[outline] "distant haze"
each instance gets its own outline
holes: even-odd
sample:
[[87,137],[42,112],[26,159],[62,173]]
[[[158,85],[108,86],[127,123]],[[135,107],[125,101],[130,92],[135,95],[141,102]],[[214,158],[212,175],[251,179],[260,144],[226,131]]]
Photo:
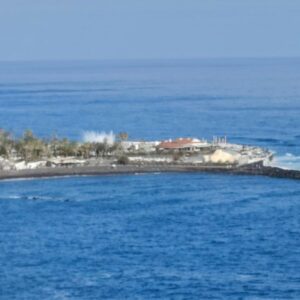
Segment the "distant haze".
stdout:
[[1,38],[0,61],[15,60],[65,60],[88,59],[134,59],[224,57],[251,57],[300,56],[300,1],[286,0],[191,0],[180,1],[172,0],[108,0],[3,0],[0,5],[0,34]]

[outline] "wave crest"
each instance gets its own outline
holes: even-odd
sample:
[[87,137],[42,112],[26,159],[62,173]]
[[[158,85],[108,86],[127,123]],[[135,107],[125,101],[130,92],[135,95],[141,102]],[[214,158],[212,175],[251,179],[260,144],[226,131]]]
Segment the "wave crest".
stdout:
[[84,142],[95,143],[103,143],[105,142],[110,145],[114,144],[115,140],[115,135],[111,130],[109,133],[103,132],[105,131],[100,132],[94,131],[85,131],[83,134],[83,140]]
[[284,169],[291,170],[300,170],[300,156],[297,156],[290,153],[286,153],[285,155],[279,156],[275,156],[273,160],[269,164],[270,166],[277,167]]

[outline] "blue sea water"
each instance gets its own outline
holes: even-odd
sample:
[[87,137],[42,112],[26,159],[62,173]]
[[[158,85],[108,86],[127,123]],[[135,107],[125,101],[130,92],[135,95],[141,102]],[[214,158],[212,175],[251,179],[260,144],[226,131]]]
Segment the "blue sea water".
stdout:
[[[0,299],[300,299],[300,185],[298,181],[261,177],[202,174],[147,174],[139,175],[87,177],[9,181],[0,182]],[[161,139],[180,136],[194,136],[210,138],[214,135],[227,135],[230,141],[267,147],[277,152],[279,158],[276,162],[290,168],[300,168],[300,59],[233,59],[164,61],[46,62],[0,63],[0,126],[20,135],[26,127],[43,137],[54,134],[80,140],[85,130],[127,131],[133,139]]]

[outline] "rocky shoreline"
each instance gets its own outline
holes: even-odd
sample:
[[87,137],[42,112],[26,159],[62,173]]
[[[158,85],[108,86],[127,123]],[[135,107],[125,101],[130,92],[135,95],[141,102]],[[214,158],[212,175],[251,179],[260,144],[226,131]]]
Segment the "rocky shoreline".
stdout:
[[128,165],[121,165],[89,166],[67,167],[29,169],[21,170],[0,171],[0,180],[7,180],[33,178],[61,177],[66,176],[93,176],[106,175],[156,173],[187,173],[191,172],[214,173],[236,175],[248,175],[265,176],[277,178],[284,178],[300,180],[300,171],[294,170],[286,170],[274,167],[258,166],[229,167],[215,166],[205,166],[181,164],[150,165],[152,164],[144,165],[136,165],[130,164]]

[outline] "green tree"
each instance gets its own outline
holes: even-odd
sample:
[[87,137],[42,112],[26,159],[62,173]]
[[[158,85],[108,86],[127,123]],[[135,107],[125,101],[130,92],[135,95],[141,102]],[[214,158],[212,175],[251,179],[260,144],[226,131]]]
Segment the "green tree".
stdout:
[[126,132],[120,132],[117,136],[118,140],[123,141],[129,140],[128,139],[128,133]]
[[24,132],[23,137],[23,139],[25,143],[29,143],[35,140],[36,138],[34,136],[32,131],[28,129]]
[[0,129],[0,156],[5,156],[5,157],[9,156],[9,155],[12,150],[14,146],[14,141],[10,133],[9,132],[2,129]]
[[125,165],[129,164],[129,158],[125,155],[123,155],[119,157],[117,161],[118,164]]
[[0,145],[0,156],[7,157],[8,153],[6,147],[4,145]]

